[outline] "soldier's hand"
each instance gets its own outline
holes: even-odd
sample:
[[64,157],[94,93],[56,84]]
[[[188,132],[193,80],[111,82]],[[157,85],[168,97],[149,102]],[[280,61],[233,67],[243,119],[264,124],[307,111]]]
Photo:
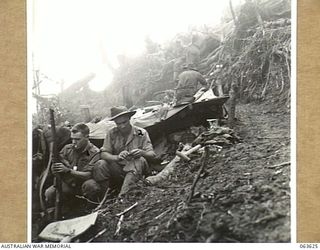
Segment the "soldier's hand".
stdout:
[[136,159],[142,156],[142,152],[144,152],[140,149],[133,149],[130,153],[131,156]]
[[64,164],[60,163],[54,163],[52,166],[52,173],[54,174],[61,173],[65,173],[69,171],[69,167],[68,169]]
[[125,151],[120,152],[120,154],[118,156],[120,160],[124,160],[128,158],[130,154],[129,152],[125,150]]

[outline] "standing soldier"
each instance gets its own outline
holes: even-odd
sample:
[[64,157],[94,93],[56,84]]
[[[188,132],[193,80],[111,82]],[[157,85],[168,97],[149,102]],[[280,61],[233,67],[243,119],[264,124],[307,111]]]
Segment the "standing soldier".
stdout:
[[198,86],[200,85],[203,87],[207,88],[207,82],[203,75],[194,68],[189,68],[191,67],[184,66],[184,71],[179,76],[178,85],[177,83],[176,90],[176,98],[177,104],[185,102],[193,102],[195,98],[194,97],[197,91],[202,87]]

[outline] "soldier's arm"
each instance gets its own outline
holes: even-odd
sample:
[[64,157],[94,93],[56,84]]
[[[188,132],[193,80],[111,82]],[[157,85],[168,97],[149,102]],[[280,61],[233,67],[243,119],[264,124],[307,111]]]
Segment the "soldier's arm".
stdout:
[[93,148],[95,149],[91,149],[90,154],[90,159],[88,163],[82,170],[83,171],[79,171],[75,169],[72,169],[69,174],[76,178],[82,179],[83,180],[87,180],[91,178],[92,176],[92,171],[95,164],[101,158],[100,156],[100,152],[98,148]]
[[109,161],[117,162],[122,160],[126,158],[129,154],[129,152],[128,151],[124,151],[117,155],[112,154],[113,150],[111,135],[112,131],[108,131],[105,138],[103,145],[101,149],[101,159],[103,159]]
[[156,157],[156,155],[154,151],[152,150],[147,151],[143,150],[142,152],[142,156],[147,160],[149,161],[150,160],[154,160]]
[[71,166],[68,160],[67,160],[69,148],[69,146],[67,145],[63,147],[59,153],[59,162],[55,163],[52,164],[51,169],[51,170],[53,174],[60,173],[64,173],[68,172],[71,167]]
[[103,150],[105,149],[102,149],[101,156],[102,159],[110,161],[118,161],[120,160],[119,155],[114,155],[106,151]]
[[59,173],[69,174],[74,177],[77,178],[86,180],[91,178],[91,172],[81,171],[77,171],[77,170],[67,166],[61,163],[56,163],[52,165],[52,171],[54,174]]
[[87,172],[79,171],[71,169],[70,168],[68,172],[70,173],[71,177],[72,176],[79,179],[86,180],[90,179],[92,175],[91,176],[91,172]]
[[143,144],[141,149],[135,149],[131,151],[131,153],[134,157],[138,157],[142,156],[143,157],[147,160],[154,160],[156,157],[156,155],[153,149],[153,147],[149,136],[147,132],[148,131],[144,131],[140,130],[140,136],[144,137],[143,138],[142,144]]
[[199,73],[198,78],[199,83],[204,87],[207,87],[208,85],[208,84],[205,78]]

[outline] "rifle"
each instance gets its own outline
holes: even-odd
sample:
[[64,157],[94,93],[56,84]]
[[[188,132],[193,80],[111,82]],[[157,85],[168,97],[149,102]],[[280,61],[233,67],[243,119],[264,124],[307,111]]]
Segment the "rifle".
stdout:
[[[54,220],[57,221],[60,219],[61,211],[61,198],[62,194],[61,189],[61,178],[59,174],[56,174],[54,180],[54,184],[56,192],[55,195],[55,207]],[[52,144],[53,142],[52,149],[52,164],[59,162],[59,158],[57,148],[57,142],[56,131],[54,115],[54,110],[50,108],[50,120],[52,136]]]

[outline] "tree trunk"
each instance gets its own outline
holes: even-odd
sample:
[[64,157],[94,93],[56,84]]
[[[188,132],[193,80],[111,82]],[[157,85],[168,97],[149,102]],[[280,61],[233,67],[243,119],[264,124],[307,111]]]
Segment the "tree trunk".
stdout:
[[229,3],[230,11],[232,15],[235,26],[238,26],[238,23],[233,9],[232,0],[229,0]]
[[233,129],[235,120],[236,102],[238,89],[236,83],[232,83],[231,86],[231,88],[229,94],[230,98],[229,101],[229,111],[228,124],[231,129],[232,127]]

